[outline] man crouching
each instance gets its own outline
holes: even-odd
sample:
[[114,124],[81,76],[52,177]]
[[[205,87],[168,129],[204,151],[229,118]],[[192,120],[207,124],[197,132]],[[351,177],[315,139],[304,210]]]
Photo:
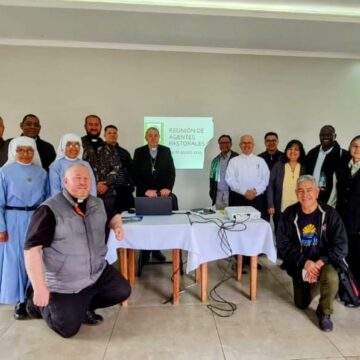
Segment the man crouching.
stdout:
[[287,208],[280,219],[277,234],[277,244],[280,255],[284,261],[284,267],[293,280],[294,298],[295,305],[301,309],[306,309],[319,290],[320,298],[316,313],[319,319],[319,326],[321,330],[329,332],[333,330],[333,324],[330,316],[333,312],[333,302],[337,294],[339,282],[337,272],[333,265],[342,260],[347,254],[347,238],[344,226],[337,212],[331,207],[318,201],[319,189],[314,178],[309,175],[303,175],[297,180],[296,193],[299,202]]
[[[90,176],[87,168],[80,163],[69,167],[65,173],[64,184],[64,191],[47,200],[36,210],[30,224],[25,247],[25,258],[26,268],[33,288],[28,289],[27,310],[31,317],[42,317],[49,327],[64,337],[71,337],[77,333],[82,323],[90,325],[96,325],[103,321],[102,317],[94,312],[95,309],[108,307],[122,302],[129,297],[131,290],[127,281],[106,262],[105,257],[107,250],[105,243],[106,219],[106,214],[102,200],[90,195]],[[123,238],[122,221],[120,215],[115,215],[110,221],[109,226],[113,229],[118,240]]]

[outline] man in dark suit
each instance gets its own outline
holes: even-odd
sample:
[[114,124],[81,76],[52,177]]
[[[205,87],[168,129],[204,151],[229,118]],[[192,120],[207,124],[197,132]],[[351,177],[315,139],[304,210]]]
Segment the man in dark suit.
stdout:
[[41,129],[39,118],[35,115],[31,114],[26,114],[21,122],[20,127],[22,131],[22,136],[27,136],[32,138],[35,140],[37,149],[39,154],[42,166],[47,172],[50,165],[56,158],[56,153],[53,145],[39,138],[39,134]]
[[[136,196],[140,196],[155,197],[159,196],[166,197],[170,196],[175,182],[175,169],[173,160],[170,149],[167,146],[159,145],[160,135],[158,129],[153,127],[149,127],[144,135],[148,145],[141,146],[135,150],[133,161],[133,175],[136,188]],[[159,261],[165,261],[164,255],[159,251],[152,251],[152,257]],[[150,254],[148,252],[145,258],[145,262],[147,259]]]
[[326,125],[321,128],[319,135],[320,144],[309,151],[306,157],[306,173],[314,176],[318,186],[320,188],[319,199],[331,206],[335,207],[337,200],[337,193],[336,188],[337,176],[342,164],[348,162],[350,159],[348,152],[340,147],[336,140],[336,135],[335,128],[330,125]]

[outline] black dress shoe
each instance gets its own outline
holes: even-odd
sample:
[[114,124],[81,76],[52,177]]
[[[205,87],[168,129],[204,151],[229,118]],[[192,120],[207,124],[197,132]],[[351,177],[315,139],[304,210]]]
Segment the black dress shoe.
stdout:
[[152,251],[152,259],[154,259],[158,261],[159,262],[164,262],[166,261],[166,257],[160,252],[162,251],[157,250],[156,251]]
[[15,307],[14,318],[17,320],[22,320],[26,319],[28,315],[26,311],[26,304],[24,303],[18,303]]
[[93,326],[98,325],[103,322],[103,318],[101,315],[97,314],[96,314],[94,310],[88,310],[86,313],[85,318],[82,323],[84,324]]

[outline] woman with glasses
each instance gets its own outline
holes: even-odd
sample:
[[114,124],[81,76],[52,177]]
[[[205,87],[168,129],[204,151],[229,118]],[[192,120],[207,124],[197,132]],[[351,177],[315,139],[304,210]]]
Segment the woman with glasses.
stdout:
[[48,178],[47,172],[42,168],[34,139],[25,136],[21,136],[13,139],[9,144],[8,155],[8,160],[4,166],[0,169],[0,303],[7,304],[17,304],[15,308],[15,319],[24,319],[27,315],[25,304],[26,296],[26,289],[28,285],[28,278],[26,274],[23,255],[25,238],[30,220],[36,208],[45,200],[49,193]]
[[267,198],[268,210],[269,215],[273,217],[274,224],[276,229],[282,212],[289,206],[297,202],[296,193],[295,195],[296,182],[299,176],[305,174],[305,169],[304,165],[305,157],[305,152],[302,143],[298,140],[294,139],[289,142],[285,148],[284,155],[273,167],[271,171],[269,183],[266,194]]
[[358,284],[360,284],[360,170],[360,135],[358,135],[351,140],[349,148],[351,159],[347,158],[344,162],[343,167],[337,177],[337,209],[343,220],[347,231],[348,239],[348,255],[347,259],[350,269],[354,276]]
[[52,196],[62,191],[64,187],[63,184],[63,180],[65,173],[66,169],[71,165],[77,163],[81,163],[85,165],[89,170],[91,178],[91,195],[97,196],[96,187],[96,182],[93,171],[90,165],[87,161],[82,160],[83,149],[81,139],[80,137],[74,134],[67,134],[61,137],[57,152],[57,156],[54,162],[50,165],[49,170],[49,176],[51,195]]

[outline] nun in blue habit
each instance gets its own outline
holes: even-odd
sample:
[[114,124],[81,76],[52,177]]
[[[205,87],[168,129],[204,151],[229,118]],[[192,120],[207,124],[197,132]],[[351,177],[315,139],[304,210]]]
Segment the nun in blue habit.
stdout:
[[25,268],[24,261],[24,245],[27,231],[30,220],[34,211],[47,197],[49,193],[48,177],[46,171],[41,167],[41,163],[34,139],[25,136],[21,136],[13,139],[9,144],[8,155],[8,160],[4,166],[0,169],[0,303],[5,304],[16,304],[14,317],[17,319],[24,319],[27,315],[25,307],[26,289],[28,285],[28,279]]
[[97,196],[96,183],[95,177],[92,169],[90,165],[87,161],[82,160],[83,149],[81,139],[78,135],[73,134],[69,133],[61,137],[59,145],[57,151],[57,155],[55,161],[50,165],[49,170],[49,180],[50,186],[51,196],[55,195],[60,192],[64,189],[63,180],[65,176],[65,172],[68,167],[77,163],[81,163],[85,165],[88,169],[90,173],[91,183],[91,195]]

